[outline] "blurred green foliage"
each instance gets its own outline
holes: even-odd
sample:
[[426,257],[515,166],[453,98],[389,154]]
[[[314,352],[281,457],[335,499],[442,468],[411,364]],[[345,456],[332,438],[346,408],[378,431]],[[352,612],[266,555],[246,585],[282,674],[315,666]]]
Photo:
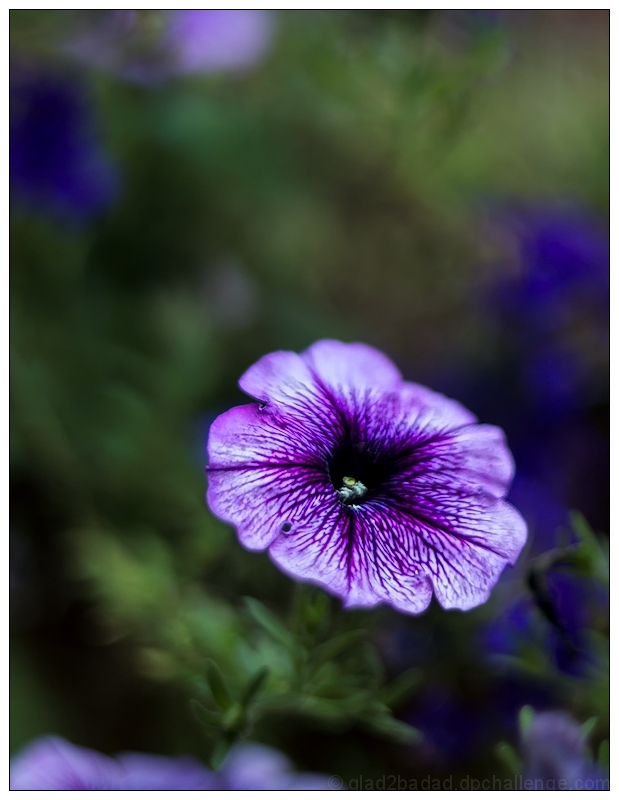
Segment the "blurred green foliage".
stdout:
[[[252,734],[291,750],[306,766],[347,774],[356,761],[378,774],[410,760],[406,746],[376,745],[374,735],[405,744],[416,738],[415,730],[392,715],[424,681],[414,661],[397,670],[380,663],[380,632],[398,616],[389,610],[346,612],[319,591],[307,589],[303,607],[294,606],[294,586],[262,555],[243,552],[232,531],[209,514],[204,501],[204,440],[209,420],[242,398],[235,382],[246,367],[270,349],[300,349],[325,336],[364,340],[387,350],[411,379],[431,365],[478,364],[497,359],[492,326],[473,301],[484,281],[499,268],[506,243],[485,235],[489,203],[569,197],[604,214],[608,203],[607,13],[517,12],[496,24],[466,27],[445,12],[281,12],[277,40],[267,60],[246,75],[195,76],[142,87],[70,62],[61,48],[77,17],[73,12],[11,11],[13,58],[80,73],[93,92],[102,135],[122,177],[122,196],[99,220],[78,229],[17,208],[11,219],[11,458],[14,493],[12,525],[34,554],[27,580],[43,586],[38,608],[15,626],[16,655],[37,666],[13,669],[15,747],[46,729],[82,732],[84,744],[110,749],[193,750],[218,762],[231,742],[254,725]],[[99,659],[113,673],[124,671],[161,689],[144,689],[150,717],[126,733],[122,715],[88,719],[102,675],[91,666]],[[426,620],[407,620],[410,629],[432,628],[443,643],[439,672],[455,685],[464,680],[457,672],[476,663],[474,631],[488,609],[465,616],[432,610]],[[605,713],[607,685],[597,672],[588,682],[567,681],[559,692],[582,718]],[[545,673],[550,669],[534,645],[513,667]],[[322,735],[339,744],[320,754],[302,744]],[[604,560],[576,522],[593,570]],[[464,682],[479,688],[485,673],[473,669]],[[32,715],[25,702],[45,695]],[[120,694],[138,690],[122,678]],[[211,739],[205,751],[201,724]],[[79,692],[70,685],[80,670]]]

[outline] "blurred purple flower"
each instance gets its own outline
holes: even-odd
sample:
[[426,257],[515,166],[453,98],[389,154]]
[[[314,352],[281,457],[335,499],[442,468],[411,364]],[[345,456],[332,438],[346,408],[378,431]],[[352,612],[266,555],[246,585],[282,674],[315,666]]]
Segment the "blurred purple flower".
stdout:
[[[485,316],[494,318],[500,357],[493,372],[486,370],[460,377],[466,390],[457,389],[452,380],[442,388],[456,393],[478,413],[502,426],[508,433],[521,477],[524,473],[544,487],[557,503],[581,509],[596,527],[607,528],[608,449],[607,429],[609,322],[609,237],[606,223],[580,207],[556,204],[497,210],[493,215],[495,230],[508,239],[515,257],[515,269],[492,283],[481,299]],[[510,499],[519,504],[517,481]],[[555,532],[549,529],[543,533],[548,537]]]
[[214,774],[193,758],[186,756],[171,758],[139,753],[122,753],[113,758],[85,748],[75,746],[60,737],[44,737],[33,742],[11,762],[10,790],[268,790],[291,789],[330,789],[327,777],[316,774],[295,774],[287,757],[275,750],[259,744],[243,744],[233,747],[222,769]]
[[301,354],[280,351],[263,357],[240,378],[239,386],[257,402],[229,410],[212,423],[209,434],[208,501],[214,513],[236,526],[241,543],[252,551],[268,548],[272,559],[291,576],[317,583],[344,599],[346,606],[370,606],[385,602],[404,612],[418,614],[426,609],[434,592],[442,607],[466,610],[485,602],[506,564],[514,564],[526,539],[526,526],[520,514],[503,499],[514,473],[513,461],[500,428],[477,424],[476,418],[460,404],[419,385],[405,382],[393,362],[368,345],[322,340]]
[[480,647],[487,656],[502,655],[518,655],[533,645],[541,649],[553,665],[562,672],[579,677],[588,674],[596,664],[596,654],[590,651],[590,631],[604,628],[608,604],[608,594],[605,588],[593,579],[555,568],[548,570],[545,576],[545,591],[547,595],[542,600],[543,609],[532,594],[517,597],[505,605],[496,618],[481,628]]
[[541,783],[533,788],[549,788],[577,790],[582,789],[609,789],[609,782],[604,777],[599,766],[593,762],[587,752],[585,737],[578,723],[563,711],[550,711],[536,714],[521,735],[524,760],[524,777]]
[[242,71],[253,67],[265,57],[271,45],[274,33],[274,15],[270,10],[190,10],[144,11],[116,10],[86,17],[83,29],[68,42],[65,48],[68,53],[85,63],[118,75],[127,80],[146,84],[185,74]]
[[596,654],[590,650],[590,631],[603,629],[608,605],[608,591],[604,586],[592,578],[558,570],[550,570],[547,576],[548,590],[558,618],[559,625],[552,626],[548,632],[548,645],[556,666],[565,673],[580,677],[589,673],[596,664]]
[[468,762],[474,757],[493,735],[492,727],[482,714],[479,705],[456,696],[450,688],[436,685],[426,685],[410,711],[406,716],[406,721],[422,731],[423,737],[418,747],[420,757],[425,763],[438,764],[445,766]]
[[292,764],[288,758],[278,751],[263,745],[252,743],[238,745],[232,749],[218,775],[220,783],[219,788],[238,791],[251,790],[322,790],[333,789],[329,782],[328,776],[314,773],[294,773]]
[[514,313],[525,327],[547,332],[570,320],[574,313],[583,308],[608,314],[609,280],[609,241],[608,228],[590,214],[577,208],[543,207],[516,211],[502,221],[503,226],[516,237],[521,273],[520,277],[506,281],[499,290],[502,309]]
[[497,229],[512,236],[520,274],[504,278],[492,287],[488,301],[490,310],[510,341],[520,365],[521,388],[526,403],[548,418],[563,417],[595,401],[602,387],[608,348],[609,309],[609,239],[607,227],[586,211],[572,207],[549,206],[504,212],[498,219]]
[[259,62],[265,55],[270,45],[273,31],[273,19],[270,11],[249,10],[188,10],[168,12],[164,40],[169,48],[176,53],[178,71],[183,73],[240,70],[248,68]]
[[165,758],[146,754],[128,753],[112,758],[91,750],[73,745],[60,737],[44,737],[33,742],[12,761],[10,784],[11,790],[93,790],[150,789],[215,789],[214,776],[192,757]]
[[545,418],[555,415],[555,421],[557,416],[566,417],[587,403],[587,367],[579,357],[564,344],[555,345],[543,346],[533,351],[523,365],[522,376],[522,386],[525,399],[532,406],[540,406]]
[[15,200],[31,208],[44,211],[64,220],[76,222],[84,221],[100,213],[116,196],[118,188],[118,176],[95,134],[93,112],[84,86],[72,78],[29,67],[14,67],[11,71],[10,166],[11,189]]
[[[423,736],[417,746],[418,755],[425,762],[445,767],[469,764],[484,752],[492,749],[498,740],[513,737],[517,732],[517,714],[524,704],[532,704],[544,707],[555,700],[552,688],[527,676],[499,677],[495,671],[489,672],[480,667],[473,676],[469,671],[458,691],[454,685],[433,682],[427,683],[404,714],[403,718],[422,732]],[[454,669],[462,669],[454,662]]]
[[482,652],[490,654],[513,655],[518,652],[519,648],[528,642],[531,625],[531,615],[533,611],[533,604],[529,597],[521,597],[514,601],[501,611],[499,615],[489,623],[480,628]]

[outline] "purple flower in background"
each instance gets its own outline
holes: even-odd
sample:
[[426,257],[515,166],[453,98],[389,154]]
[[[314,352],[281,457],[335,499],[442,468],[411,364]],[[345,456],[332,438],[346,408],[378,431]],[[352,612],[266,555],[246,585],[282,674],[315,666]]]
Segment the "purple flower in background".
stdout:
[[[497,360],[493,371],[486,366],[475,376],[470,370],[459,378],[469,390],[457,388],[451,375],[443,382],[433,378],[443,390],[460,397],[478,413],[502,426],[508,433],[521,478],[525,474],[551,494],[558,505],[580,508],[596,527],[607,529],[608,455],[609,267],[609,234],[607,222],[587,210],[573,205],[555,203],[495,210],[492,215],[494,228],[502,235],[514,257],[512,265],[481,294],[480,313],[494,321]],[[517,506],[529,521],[528,510],[518,498]],[[555,534],[550,526],[544,531],[533,525],[546,538]],[[516,502],[517,480],[511,497]]]
[[445,687],[427,684],[410,711],[406,716],[406,721],[418,728],[424,734],[417,746],[419,754],[425,763],[434,764],[453,764],[470,762],[476,752],[486,745],[486,740],[494,734],[488,720],[483,717],[478,704],[462,699]]
[[574,207],[548,206],[517,210],[499,220],[499,226],[514,236],[520,268],[520,276],[507,281],[501,288],[500,298],[503,308],[533,316],[529,321],[548,330],[555,324],[564,321],[570,310],[565,304],[606,306],[609,293],[609,228],[591,214]]
[[119,10],[95,15],[89,11],[83,30],[71,39],[65,48],[67,52],[83,62],[118,75],[128,80],[146,84],[185,74],[242,71],[253,67],[263,59],[270,48],[274,32],[274,15],[270,10],[193,10],[141,11]]
[[429,606],[433,591],[443,608],[469,609],[486,601],[506,564],[514,564],[526,540],[526,525],[519,513],[503,500],[515,469],[501,429],[481,424],[463,406],[422,386],[404,381],[395,365],[379,351],[365,345],[322,340],[301,354],[280,351],[263,357],[242,376],[239,386],[258,402],[231,409],[214,421],[209,432],[208,503],[215,514],[236,526],[241,543],[250,550],[268,549],[273,560],[291,576],[317,583],[344,599],[346,606],[371,606],[383,601],[406,613],[419,614]]
[[192,757],[186,756],[171,758],[139,753],[122,753],[114,758],[103,755],[95,751],[73,745],[61,738],[52,736],[39,739],[32,743],[14,759],[11,765],[10,789],[15,790],[193,790],[330,789],[326,776],[315,774],[295,774],[287,757],[271,748],[256,744],[243,744],[233,747],[222,769],[216,773],[209,770]]
[[89,219],[103,210],[116,197],[118,186],[117,174],[95,135],[93,114],[84,87],[75,80],[47,71],[15,67],[11,74],[10,164],[11,188],[15,199],[31,208],[42,210],[64,220],[80,222]]
[[609,239],[607,227],[591,215],[575,208],[543,207],[514,212],[502,221],[502,228],[514,235],[520,275],[502,280],[492,292],[491,302],[495,313],[499,312],[502,326],[506,324],[518,349],[524,355],[523,372],[523,387],[528,400],[553,416],[564,406],[582,406],[595,401],[595,396],[599,394],[608,354],[609,284]]
[[236,791],[253,790],[321,790],[334,789],[326,775],[307,773],[294,773],[292,764],[286,756],[274,749],[255,743],[246,743],[233,747],[218,775],[220,788]]
[[600,582],[587,576],[581,576],[557,569],[549,571],[546,576],[547,589],[557,620],[553,626],[547,625],[547,646],[558,669],[565,673],[580,677],[591,673],[592,669],[601,665],[597,664],[598,657],[590,642],[591,631],[602,630],[607,627],[608,609],[608,591]]
[[92,750],[73,745],[61,738],[51,736],[38,739],[32,743],[14,759],[11,765],[10,789],[15,790],[103,790],[140,789],[213,789],[216,783],[212,774],[197,761],[190,757],[167,758],[137,753],[124,753],[114,759]]
[[[536,714],[522,734],[522,748],[525,762],[524,769],[525,778],[541,782],[540,788],[550,788],[550,782],[554,782],[557,789],[609,789],[609,782],[604,777],[599,766],[592,761],[587,752],[585,737],[580,726],[567,714],[560,710]],[[560,781],[567,785],[562,786]]]
[[530,296],[548,296],[561,287],[588,286],[591,293],[601,298],[609,294],[609,254],[608,228],[591,215],[576,209],[548,208],[523,216],[525,230],[522,236],[522,247],[523,259],[531,266],[524,286]]
[[506,654],[511,655],[516,653],[530,641],[531,635],[531,617],[534,612],[533,601],[527,596],[518,598],[500,611],[499,615],[481,628],[480,635],[481,651],[491,656],[498,654],[502,655]]
[[481,628],[481,649],[492,661],[496,655],[517,655],[531,651],[532,646],[543,652],[545,657],[561,672],[578,677],[586,676],[601,668],[598,655],[590,644],[591,632],[606,629],[608,622],[608,590],[594,579],[556,568],[545,573],[543,586],[534,593],[530,592],[507,603],[498,616]]
[[178,71],[183,73],[240,70],[251,67],[264,57],[270,45],[273,29],[273,17],[268,10],[181,10],[168,12],[167,23],[164,40],[169,48],[176,53]]

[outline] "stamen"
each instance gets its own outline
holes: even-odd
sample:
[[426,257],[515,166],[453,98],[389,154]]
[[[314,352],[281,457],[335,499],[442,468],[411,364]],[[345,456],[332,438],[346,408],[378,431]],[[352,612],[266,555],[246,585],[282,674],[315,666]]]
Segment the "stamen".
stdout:
[[337,490],[338,495],[342,503],[348,505],[353,505],[367,493],[367,488],[362,482],[350,477],[346,476],[342,478],[343,486]]

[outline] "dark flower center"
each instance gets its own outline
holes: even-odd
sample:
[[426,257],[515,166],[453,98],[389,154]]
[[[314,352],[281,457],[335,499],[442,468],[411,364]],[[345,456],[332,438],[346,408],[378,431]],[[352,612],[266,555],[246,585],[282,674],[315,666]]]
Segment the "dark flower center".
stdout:
[[393,462],[383,453],[376,452],[376,448],[364,441],[354,441],[349,435],[335,450],[329,463],[329,475],[332,483],[343,505],[359,505],[377,496],[383,486],[393,473]]

